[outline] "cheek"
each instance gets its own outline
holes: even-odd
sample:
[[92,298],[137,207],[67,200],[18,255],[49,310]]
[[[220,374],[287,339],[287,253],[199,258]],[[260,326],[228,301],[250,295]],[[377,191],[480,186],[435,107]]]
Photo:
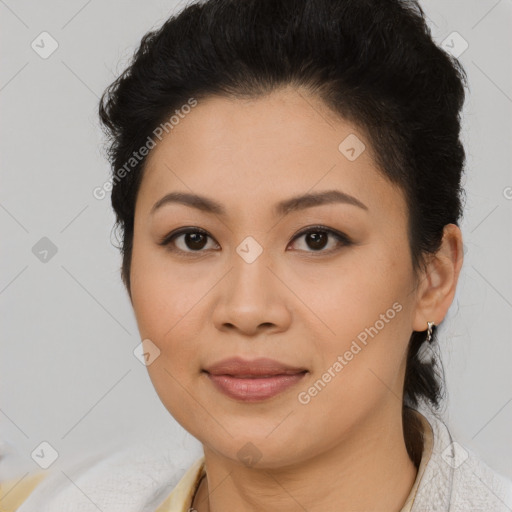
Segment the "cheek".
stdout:
[[200,348],[198,342],[200,338],[198,331],[201,321],[200,300],[208,289],[205,279],[184,282],[182,276],[172,273],[163,265],[144,265],[143,258],[134,258],[133,271],[132,294],[133,306],[141,339],[150,339],[159,350],[159,355],[147,368],[150,379],[162,403],[178,422],[190,428],[188,408],[184,404],[194,405],[191,397],[195,392],[194,380],[199,370],[198,356]]
[[[198,264],[191,270],[170,263],[164,251],[155,250],[150,247],[135,244],[132,258],[131,279],[131,286],[133,307],[141,335],[153,340],[164,348],[170,341],[176,337],[176,333],[200,324],[197,318],[199,308],[197,307],[211,286],[212,274],[198,272]],[[194,278],[189,278],[192,271]]]
[[180,407],[191,399],[190,395],[195,393],[194,381],[200,369],[201,356],[205,354],[205,347],[200,345],[204,338],[201,334],[207,313],[205,310],[207,294],[218,278],[214,273],[198,270],[199,265],[194,265],[194,272],[169,264],[168,258],[148,247],[136,247],[133,254],[132,265],[132,302],[141,339],[149,339],[159,349],[159,355],[147,368],[154,387],[163,403],[177,420],[181,422],[183,411]]
[[407,260],[407,251],[391,253],[384,248],[365,251],[343,268],[329,272],[329,276],[318,277],[316,290],[322,289],[322,294],[310,293],[311,298],[316,301],[312,307],[319,315],[329,330],[323,329],[323,335],[315,338],[315,353],[322,355],[317,358],[316,377],[329,381],[328,371],[335,374],[334,385],[329,384],[330,392],[325,394],[324,398],[342,404],[352,403],[355,408],[359,400],[367,401],[370,396],[376,397],[387,392],[386,385],[396,391],[401,387],[399,376],[404,360],[411,328],[411,296],[409,292],[412,281],[412,269]]
[[300,295],[311,308],[321,318],[334,334],[333,341],[350,339],[379,321],[381,315],[385,315],[384,321],[392,319],[385,324],[388,331],[400,324],[400,315],[396,314],[397,305],[393,310],[393,304],[398,302],[403,310],[413,297],[409,294],[412,283],[412,271],[406,249],[398,247],[393,249],[384,244],[380,246],[372,244],[354,251],[350,256],[341,260],[339,264],[318,270],[310,282],[306,282],[302,277],[296,277]]

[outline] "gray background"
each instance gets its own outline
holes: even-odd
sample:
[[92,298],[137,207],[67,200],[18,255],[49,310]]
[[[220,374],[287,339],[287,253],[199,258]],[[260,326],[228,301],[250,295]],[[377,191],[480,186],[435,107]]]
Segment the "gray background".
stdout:
[[[200,445],[173,421],[154,391],[144,366],[134,357],[133,351],[140,341],[131,306],[119,276],[120,257],[113,244],[113,216],[108,199],[96,200],[91,191],[109,178],[109,168],[101,153],[102,138],[96,115],[99,96],[107,85],[121,72],[144,33],[157,26],[184,4],[168,1],[121,2],[117,1],[28,1],[0,0],[2,66],[0,70],[1,160],[0,222],[2,227],[0,297],[2,317],[0,439],[4,456],[0,471],[2,477],[40,470],[30,455],[45,440],[60,453],[52,468],[64,467],[84,456],[160,434],[172,445],[190,445],[190,462],[200,453]],[[449,394],[445,416],[455,438],[478,454],[495,469],[512,478],[512,346],[511,211],[512,207],[511,144],[512,96],[510,45],[512,0],[436,0],[423,2],[437,43],[441,44],[454,30],[470,45],[460,58],[468,73],[470,93],[465,106],[463,137],[467,152],[466,186],[467,200],[463,225],[466,255],[457,293],[447,318],[439,331]],[[46,30],[60,46],[45,60],[30,45]],[[32,249],[46,236],[58,250],[41,262]]]

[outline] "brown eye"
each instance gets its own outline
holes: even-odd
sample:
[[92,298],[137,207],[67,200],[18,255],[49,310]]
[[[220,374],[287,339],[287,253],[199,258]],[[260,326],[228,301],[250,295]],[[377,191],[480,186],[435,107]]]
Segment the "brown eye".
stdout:
[[[304,239],[304,243],[297,248],[300,251],[312,253],[330,253],[337,250],[342,247],[353,244],[348,237],[342,233],[323,226],[314,226],[304,230],[295,236],[292,241],[292,245],[302,238]],[[200,254],[209,250],[221,248],[206,231],[198,228],[189,227],[177,230],[164,237],[159,243],[159,245],[166,246],[172,251],[179,253],[191,254],[195,253]],[[208,246],[210,240],[213,245]]]
[[[342,246],[347,246],[352,243],[348,237],[344,234],[322,226],[315,226],[301,232],[294,237],[293,241],[304,238],[303,248],[298,249],[307,252],[321,252],[328,253]],[[332,241],[329,248],[329,239],[334,240]]]
[[[175,250],[179,252],[191,253],[192,252],[204,252],[203,249],[208,248],[208,239],[213,240],[206,231],[196,228],[185,228],[175,231],[165,237],[159,244],[163,246],[168,246],[171,250]],[[214,248],[218,247],[218,244],[214,244]]]
[[186,246],[192,250],[199,250],[203,249],[206,244],[207,240],[207,236],[202,233],[184,233],[184,242],[185,246]]
[[315,250],[319,250],[324,248],[328,241],[329,236],[326,232],[322,232],[318,231],[319,232],[310,232],[305,235],[306,237],[305,241],[308,246]]

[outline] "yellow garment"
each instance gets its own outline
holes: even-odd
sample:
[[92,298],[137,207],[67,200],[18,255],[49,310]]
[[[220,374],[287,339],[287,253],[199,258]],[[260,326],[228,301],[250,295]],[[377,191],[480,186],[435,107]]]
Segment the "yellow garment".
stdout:
[[[205,472],[204,455],[190,467],[166,499],[155,512],[188,512],[192,505],[193,497]],[[12,480],[0,484],[0,512],[15,512],[40,481],[47,475],[43,471],[34,475],[25,477],[19,480]],[[411,512],[413,502],[420,481],[431,454],[433,443],[433,433],[430,425],[424,415],[418,414],[423,426],[424,438],[424,444],[422,458],[414,484],[404,505],[400,512]]]
[[181,479],[165,501],[159,506],[156,512],[188,512],[192,505],[192,500],[203,475],[205,474],[204,459],[204,455],[192,465]]
[[39,472],[32,475],[27,475],[19,479],[15,479],[4,482],[0,482],[0,512],[13,512],[19,507],[37,485],[48,473],[43,472]]

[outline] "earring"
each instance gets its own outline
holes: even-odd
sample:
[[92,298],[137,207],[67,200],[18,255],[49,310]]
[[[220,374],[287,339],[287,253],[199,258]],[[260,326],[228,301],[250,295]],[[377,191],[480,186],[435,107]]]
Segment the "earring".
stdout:
[[432,342],[432,335],[433,327],[436,325],[432,322],[427,322],[428,329],[426,341],[430,343]]

